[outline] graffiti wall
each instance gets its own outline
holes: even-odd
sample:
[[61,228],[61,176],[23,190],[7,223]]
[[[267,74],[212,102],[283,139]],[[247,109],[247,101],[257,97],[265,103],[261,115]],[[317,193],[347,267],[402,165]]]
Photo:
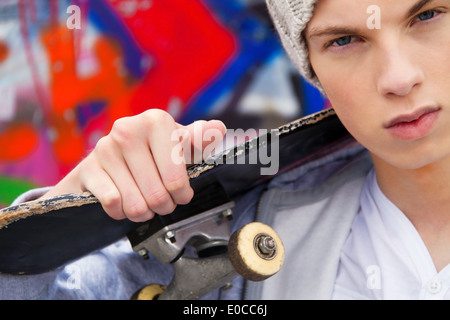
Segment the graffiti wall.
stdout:
[[53,185],[78,163],[95,145],[99,138],[108,133],[115,119],[139,113],[150,108],[159,108],[169,111],[180,123],[189,123],[195,120],[214,118],[223,120],[229,128],[272,128],[298,117],[322,109],[326,103],[317,91],[300,79],[286,57],[274,32],[262,0],[1,0],[0,5],[0,206],[7,205],[21,192],[34,187]]

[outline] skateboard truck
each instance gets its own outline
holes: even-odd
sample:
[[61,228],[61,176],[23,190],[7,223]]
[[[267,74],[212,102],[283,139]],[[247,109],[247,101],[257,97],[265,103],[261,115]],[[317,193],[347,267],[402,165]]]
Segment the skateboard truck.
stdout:
[[[239,275],[249,280],[261,281],[273,275],[280,269],[284,259],[284,250],[281,241],[274,231],[269,227],[260,223],[252,223],[245,226],[230,236],[229,222],[232,218],[232,210],[235,202],[228,201],[202,212],[164,226],[150,234],[151,224],[146,223],[136,229],[133,233],[128,235],[134,251],[139,253],[144,258],[150,254],[163,263],[169,263],[173,265],[175,273],[171,283],[166,287],[154,284],[145,287],[134,294],[132,298],[141,300],[166,299],[197,299],[214,289],[222,287],[228,287],[233,279]],[[204,200],[200,194],[198,198]],[[176,212],[175,217],[181,214]],[[227,199],[222,197],[222,201]]]
[[[233,202],[229,202],[225,204],[164,227],[152,235],[141,242],[133,246],[133,250],[137,252],[145,258],[150,253],[162,263],[173,263],[182,255],[187,245],[192,245],[198,252],[209,251],[216,249],[220,249],[227,244],[230,234],[228,220],[232,218],[232,212]],[[137,232],[143,231],[138,228]]]

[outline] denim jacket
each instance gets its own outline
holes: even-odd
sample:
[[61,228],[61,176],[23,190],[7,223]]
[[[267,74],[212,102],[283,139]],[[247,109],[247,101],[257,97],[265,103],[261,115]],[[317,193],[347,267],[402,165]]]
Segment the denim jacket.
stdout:
[[[256,187],[236,200],[235,212],[231,227],[233,231],[249,222],[256,220],[272,226],[281,238],[285,247],[285,262],[280,272],[263,282],[251,282],[239,277],[234,280],[232,289],[224,291],[218,289],[205,296],[204,299],[330,299],[332,293],[341,251],[359,207],[359,198],[366,176],[373,166],[368,152],[352,139],[287,172],[278,175],[267,184]],[[113,244],[45,274],[20,276],[0,275],[0,299],[129,299],[136,290],[150,283],[168,284],[173,276],[173,268],[169,265],[163,264],[152,257],[145,261],[133,251],[128,241],[125,239]],[[47,189],[31,190],[18,198],[14,204],[37,197]]]

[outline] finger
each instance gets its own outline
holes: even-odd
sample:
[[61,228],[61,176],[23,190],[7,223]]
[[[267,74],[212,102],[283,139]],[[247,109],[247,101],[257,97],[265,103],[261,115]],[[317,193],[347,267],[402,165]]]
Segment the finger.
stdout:
[[176,205],[170,194],[166,189],[162,181],[150,150],[148,144],[141,140],[137,140],[132,143],[124,150],[123,155],[131,174],[148,206],[152,211],[161,215],[172,213],[175,209]]
[[210,156],[215,153],[217,148],[223,149],[223,139],[226,133],[227,129],[225,125],[222,121],[214,120],[210,120],[212,121],[207,122],[205,131],[203,135],[203,146],[202,144],[204,159]]
[[148,136],[148,142],[154,162],[159,174],[162,183],[175,204],[186,204],[193,198],[193,191],[190,185],[185,162],[182,156],[183,152],[180,141],[180,127],[175,122],[172,117],[166,113],[152,113],[147,126],[152,129]]
[[188,164],[198,163],[205,159],[215,152],[217,147],[221,146],[224,136],[226,132],[226,128],[222,121],[214,120],[209,121],[197,121],[183,128],[189,133],[187,134],[188,138],[183,141],[183,147],[186,153],[187,161]]
[[112,218],[118,220],[126,218],[126,216],[123,211],[121,198],[119,190],[118,190],[108,174],[100,166],[93,156],[88,156],[80,165],[80,181],[82,192],[88,191],[92,193],[100,202],[106,213]]
[[123,146],[117,145],[117,139],[108,137],[105,139],[101,139],[94,150],[98,154],[99,164],[105,173],[106,172],[117,189],[120,195],[122,211],[127,218],[135,222],[141,222],[146,221],[154,217],[154,212],[150,210],[137,185],[129,169],[123,156],[122,150]]

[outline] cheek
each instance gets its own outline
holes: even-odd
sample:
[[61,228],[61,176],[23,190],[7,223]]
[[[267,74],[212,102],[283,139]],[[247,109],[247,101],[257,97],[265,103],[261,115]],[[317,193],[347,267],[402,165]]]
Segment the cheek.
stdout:
[[321,82],[326,92],[331,105],[333,107],[341,121],[350,133],[357,139],[358,139],[360,135],[367,134],[362,131],[369,130],[371,126],[367,118],[374,116],[370,114],[373,109],[366,103],[367,99],[367,95],[363,89],[350,81],[346,81],[343,79],[330,78],[329,81]]
[[369,82],[372,77],[367,69],[361,66],[357,67],[350,67],[345,62],[338,66],[336,61],[329,63],[318,57],[311,57],[318,78],[327,95],[331,105],[335,110],[340,120],[350,133],[360,142],[368,147],[366,144],[373,144],[373,140],[372,136],[378,134],[377,121],[380,121],[379,106],[375,107],[379,98],[373,89],[373,85]]
[[447,50],[447,54],[439,58],[434,61],[443,61],[441,62],[435,62],[433,66],[433,70],[436,70],[433,75],[434,79],[433,83],[435,83],[435,87],[439,90],[439,93],[435,93],[440,95],[444,94],[446,98],[446,102],[450,104],[450,48],[450,44]]
[[376,106],[370,103],[375,101],[375,97],[369,98],[367,92],[363,90],[361,84],[350,84],[344,81],[330,81],[330,86],[323,85],[328,88],[327,94],[331,104],[340,120],[352,136],[360,143],[372,152],[379,153],[385,153],[386,149],[386,141],[384,141],[382,129],[382,116]]
[[342,123],[354,138],[367,148],[371,150],[374,140],[372,136],[376,132],[373,127],[372,123],[368,119],[366,113],[361,111],[361,106],[355,106],[348,103],[346,105],[342,105],[338,104],[334,108],[339,118]]

